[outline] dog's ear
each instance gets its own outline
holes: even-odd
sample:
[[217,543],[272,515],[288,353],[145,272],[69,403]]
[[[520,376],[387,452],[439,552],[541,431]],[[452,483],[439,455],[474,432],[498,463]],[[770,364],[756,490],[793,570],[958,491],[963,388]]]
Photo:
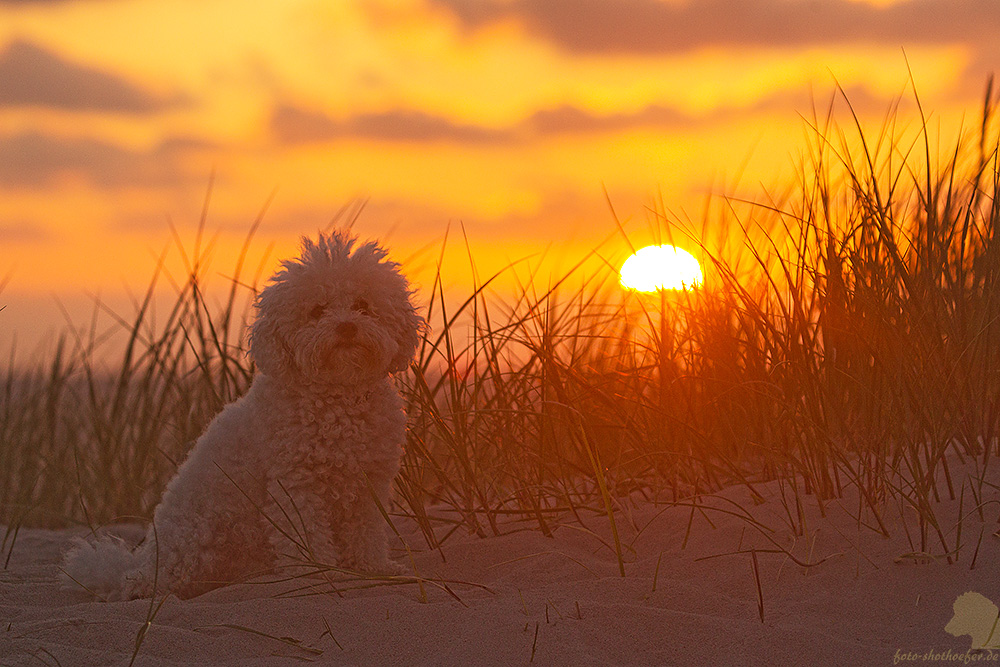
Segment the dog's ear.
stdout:
[[415,309],[411,305],[402,316],[402,320],[395,329],[398,333],[396,338],[397,350],[390,363],[389,368],[390,373],[400,372],[407,369],[416,352],[426,325],[424,319],[418,315]]
[[262,293],[258,296],[255,306],[258,315],[249,328],[249,354],[259,370],[266,375],[277,378],[281,376],[293,367],[294,360],[287,344],[279,332],[279,327],[273,316],[267,316],[261,302]]

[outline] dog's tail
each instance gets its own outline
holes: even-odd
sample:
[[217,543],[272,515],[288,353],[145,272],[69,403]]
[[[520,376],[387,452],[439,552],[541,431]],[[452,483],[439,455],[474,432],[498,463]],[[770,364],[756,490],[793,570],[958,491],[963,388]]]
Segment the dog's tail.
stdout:
[[61,576],[61,581],[64,588],[83,588],[98,596],[107,600],[119,600],[126,596],[126,574],[134,577],[143,566],[146,556],[142,548],[132,549],[120,538],[110,535],[102,535],[95,542],[80,538],[75,538],[72,546],[65,556]]

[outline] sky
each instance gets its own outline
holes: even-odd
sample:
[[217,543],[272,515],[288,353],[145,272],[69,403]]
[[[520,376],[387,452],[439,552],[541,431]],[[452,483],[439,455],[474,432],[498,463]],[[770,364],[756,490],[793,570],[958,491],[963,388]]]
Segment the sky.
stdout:
[[[629,247],[616,230],[616,215],[639,246],[650,239],[650,206],[663,206],[679,218],[697,218],[707,195],[779,188],[793,176],[813,104],[824,110],[839,85],[863,121],[876,129],[896,102],[912,113],[911,73],[924,108],[946,133],[977,114],[987,77],[1000,63],[1000,0],[298,0],[0,0],[0,349],[33,350],[69,320],[85,320],[95,297],[127,312],[129,295],[141,294],[175,235],[191,251],[207,197],[206,238],[213,240],[213,278],[226,286],[248,229],[266,206],[247,264],[268,273],[279,258],[295,252],[298,238],[326,227],[344,208],[367,202],[353,229],[364,236],[382,239],[424,292],[429,289],[441,242],[449,235],[445,283],[466,292],[471,284],[464,234],[480,277],[521,261],[557,273],[597,247],[608,262],[623,261]],[[183,274],[183,254],[173,248],[164,262],[173,276]]]

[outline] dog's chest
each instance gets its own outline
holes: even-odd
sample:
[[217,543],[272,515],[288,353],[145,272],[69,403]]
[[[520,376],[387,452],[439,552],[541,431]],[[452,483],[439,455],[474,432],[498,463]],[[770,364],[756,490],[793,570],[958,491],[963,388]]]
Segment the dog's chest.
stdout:
[[355,398],[329,397],[317,397],[298,402],[294,410],[286,411],[287,419],[278,424],[274,434],[278,451],[297,460],[300,465],[313,466],[332,465],[339,468],[367,460],[382,459],[398,453],[405,431],[405,418],[400,407],[376,393]]
[[311,438],[326,441],[358,440],[371,436],[373,415],[376,406],[369,395],[356,398],[317,398],[302,403],[297,412],[297,422],[293,427],[298,431],[308,433]]

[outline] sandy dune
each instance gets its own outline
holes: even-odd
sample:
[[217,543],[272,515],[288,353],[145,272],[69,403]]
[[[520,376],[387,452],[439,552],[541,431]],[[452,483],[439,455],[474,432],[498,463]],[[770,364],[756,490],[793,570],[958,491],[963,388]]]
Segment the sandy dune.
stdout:
[[[584,527],[566,515],[552,538],[510,519],[499,523],[505,535],[480,538],[461,528],[439,551],[429,551],[415,524],[399,522],[420,576],[449,584],[424,583],[425,603],[418,583],[345,581],[339,594],[315,580],[235,584],[187,601],[168,598],[158,610],[138,651],[136,665],[297,665],[305,663],[367,665],[415,664],[666,665],[672,664],[879,665],[936,662],[959,654],[963,665],[972,637],[946,633],[958,595],[971,591],[1000,602],[1000,539],[997,532],[997,491],[986,490],[985,523],[975,514],[964,519],[957,563],[908,555],[919,549],[919,529],[913,511],[890,505],[884,514],[893,537],[885,539],[853,518],[856,500],[830,501],[824,518],[809,497],[804,532],[794,535],[776,483],[756,487],[765,501],[755,505],[747,488],[735,487],[701,501],[699,510],[629,498],[616,513],[624,551],[626,578],[619,575],[608,519],[598,514],[583,515]],[[76,531],[20,530],[7,568],[0,572],[0,665],[128,665],[150,609],[149,601],[107,603],[92,601],[86,592],[61,590],[56,581],[61,554]],[[957,500],[935,505],[950,550],[956,548]],[[760,618],[752,549],[756,554],[763,604],[763,623]],[[940,555],[945,551],[933,529],[927,551]],[[989,663],[1000,654],[969,653],[969,660]],[[778,547],[815,566],[802,568]],[[134,525],[119,529],[135,538],[142,532]],[[953,470],[957,490],[966,478]],[[963,514],[973,506],[966,492]],[[689,520],[691,537],[682,549]]]

